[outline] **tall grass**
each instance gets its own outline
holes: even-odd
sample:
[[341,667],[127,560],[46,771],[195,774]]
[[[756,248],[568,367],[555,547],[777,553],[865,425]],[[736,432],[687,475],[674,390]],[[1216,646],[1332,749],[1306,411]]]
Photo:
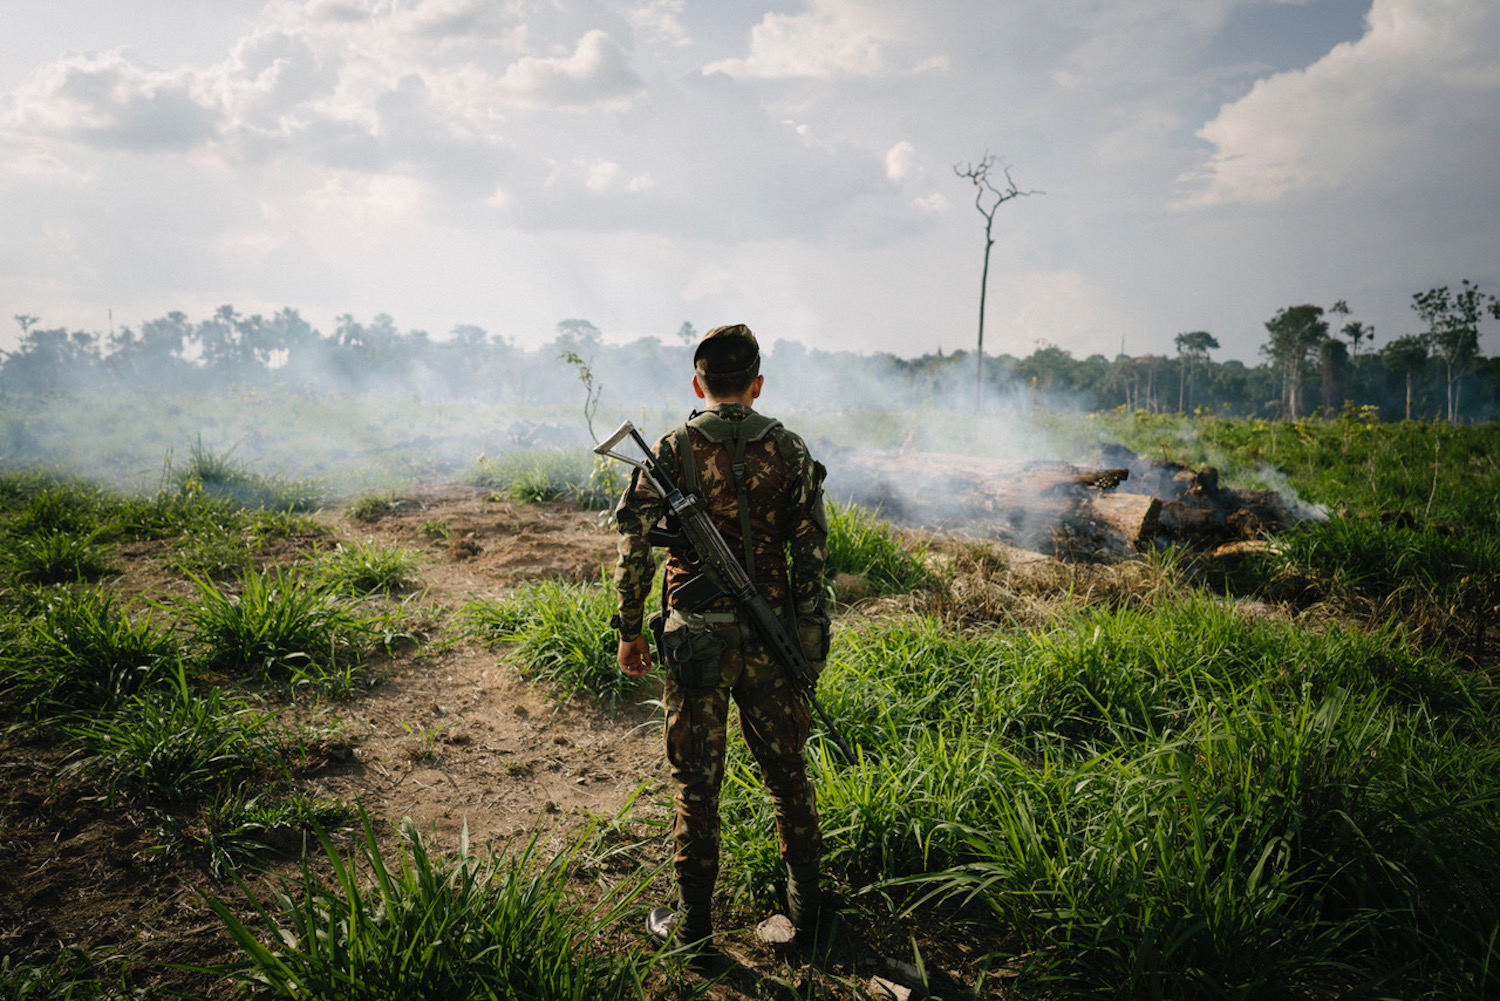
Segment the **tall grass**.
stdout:
[[204,446],[200,435],[189,448],[188,462],[175,465],[169,456],[162,475],[163,487],[173,486],[178,494],[190,497],[201,495],[228,500],[240,507],[290,511],[313,511],[322,503],[322,490],[311,481],[289,479],[282,475],[267,475],[253,471],[249,463],[235,458],[233,447],[221,453]]
[[[837,637],[822,688],[825,706],[868,758],[847,768],[815,737],[812,752],[829,871],[859,890],[921,913],[928,928],[945,919],[972,923],[968,935],[994,943],[989,965],[1019,964],[1031,989],[1134,997],[1277,996],[1397,983],[1479,998],[1494,988],[1500,867],[1500,793],[1496,687],[1458,671],[1437,655],[1411,652],[1389,632],[1314,631],[1239,618],[1228,605],[1193,598],[1152,612],[1129,608],[1081,610],[1046,632],[979,631],[955,636],[941,621],[921,619],[845,630]],[[726,881],[766,895],[778,873],[769,810],[747,758],[734,753],[724,793]]]
[[928,585],[933,578],[923,561],[925,546],[909,549],[897,539],[890,524],[869,510],[829,499],[825,506],[828,523],[827,558],[824,573],[830,580],[841,574],[855,575],[865,581],[871,594],[903,593]]
[[474,599],[464,604],[462,615],[470,631],[489,643],[515,643],[513,654],[524,675],[548,685],[559,698],[567,698],[583,690],[610,704],[641,686],[642,680],[621,673],[616,662],[617,638],[609,622],[615,608],[613,591],[594,585],[576,585],[554,581],[539,581],[522,587],[500,599]]
[[326,882],[305,865],[296,884],[284,880],[275,895],[275,910],[265,908],[247,888],[245,894],[259,917],[259,930],[243,922],[222,901],[208,900],[247,958],[229,972],[244,985],[276,996],[357,999],[527,998],[536,1001],[608,1001],[640,998],[647,956],[614,948],[602,938],[633,909],[644,880],[628,879],[589,903],[572,891],[569,876],[578,846],[547,859],[537,834],[515,851],[478,856],[471,852],[466,827],[455,855],[444,855],[427,842],[409,822],[402,828],[396,859],[387,859],[369,817],[364,817],[362,837],[351,854],[341,854],[325,836],[322,852],[333,879]]

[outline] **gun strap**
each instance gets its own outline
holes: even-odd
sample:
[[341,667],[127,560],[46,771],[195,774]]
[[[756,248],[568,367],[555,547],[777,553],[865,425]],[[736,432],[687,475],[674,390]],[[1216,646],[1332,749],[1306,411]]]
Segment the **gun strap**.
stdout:
[[712,409],[694,415],[676,430],[677,448],[685,493],[698,493],[698,476],[688,428],[697,428],[709,441],[726,446],[729,450],[731,473],[735,483],[739,524],[746,572],[753,582],[756,575],[745,460],[745,454],[748,443],[762,439],[766,434],[781,426],[780,421],[750,411],[742,419],[728,420]]

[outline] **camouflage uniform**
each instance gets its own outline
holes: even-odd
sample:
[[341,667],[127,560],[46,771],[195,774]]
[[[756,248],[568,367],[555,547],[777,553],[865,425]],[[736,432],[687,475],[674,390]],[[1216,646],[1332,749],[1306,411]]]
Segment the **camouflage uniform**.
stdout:
[[[676,784],[675,869],[679,886],[711,889],[718,875],[720,830],[718,808],[726,746],[726,724],[731,696],[739,706],[742,733],[773,799],[781,853],[789,867],[815,867],[822,849],[817,814],[802,752],[809,730],[809,706],[790,675],[740,623],[732,598],[723,597],[693,615],[673,607],[673,593],[693,572],[684,562],[669,556],[666,569],[667,616],[657,654],[666,670],[667,754]],[[790,599],[799,614],[821,614],[823,568],[826,557],[826,525],[822,505],[822,466],[814,462],[801,438],[778,425],[746,445],[743,466],[756,586],[775,608],[788,602],[788,551],[792,570]],[[623,638],[638,636],[654,568],[646,533],[664,515],[664,503],[635,478],[614,511],[622,535],[615,575],[620,612],[617,625]],[[697,473],[694,491],[707,502],[709,514],[734,553],[743,553],[742,523],[729,448],[714,442],[690,421],[685,432]],[[680,427],[657,442],[654,454],[682,487],[691,486],[678,453],[684,430]],[[765,420],[743,405],[722,402],[711,409],[723,421]],[[695,667],[679,670],[673,665],[690,659]]]

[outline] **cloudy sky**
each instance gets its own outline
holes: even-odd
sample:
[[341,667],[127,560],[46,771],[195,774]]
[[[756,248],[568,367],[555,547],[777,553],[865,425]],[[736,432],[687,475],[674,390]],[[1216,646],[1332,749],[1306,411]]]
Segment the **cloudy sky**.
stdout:
[[[1489,0],[347,0],[51,0],[8,4],[0,40],[0,310],[99,331],[181,310],[198,319],[225,302],[247,313],[293,306],[327,332],[337,314],[386,314],[442,337],[457,323],[476,324],[528,347],[548,339],[561,318],[589,318],[613,341],[735,321],[816,347],[915,354],[974,343],[984,224],[954,166],[994,153],[1024,191],[996,213],[986,348],[1021,355],[1050,343],[1075,354],[1171,352],[1175,333],[1206,328],[1231,356],[1253,361],[1277,307],[1345,299],[1382,342],[1415,329],[1411,293],[1468,277],[1500,293],[1500,3]],[[1490,323],[1483,349],[1500,353],[1500,324]],[[0,349],[16,343],[7,320]]]

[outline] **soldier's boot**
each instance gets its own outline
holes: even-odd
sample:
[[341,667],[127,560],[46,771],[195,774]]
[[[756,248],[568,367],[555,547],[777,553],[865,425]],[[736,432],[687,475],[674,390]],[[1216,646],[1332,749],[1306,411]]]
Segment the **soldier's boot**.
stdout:
[[788,866],[787,898],[788,916],[797,931],[797,942],[810,945],[815,935],[822,906],[822,896],[819,880],[819,865],[815,863]]
[[679,890],[680,902],[677,911],[664,907],[656,907],[647,915],[647,929],[652,938],[661,943],[671,942],[674,948],[704,951],[712,947],[712,919],[711,910],[712,888],[681,886]]

